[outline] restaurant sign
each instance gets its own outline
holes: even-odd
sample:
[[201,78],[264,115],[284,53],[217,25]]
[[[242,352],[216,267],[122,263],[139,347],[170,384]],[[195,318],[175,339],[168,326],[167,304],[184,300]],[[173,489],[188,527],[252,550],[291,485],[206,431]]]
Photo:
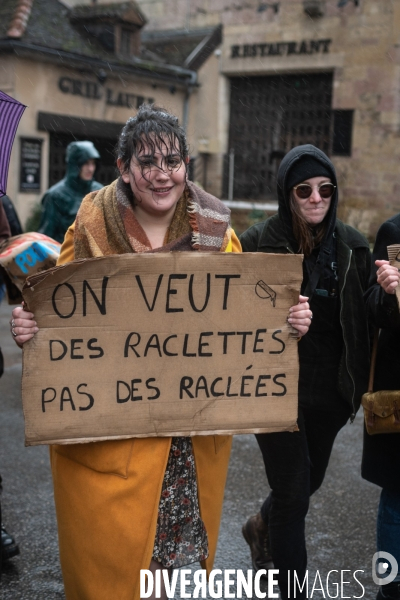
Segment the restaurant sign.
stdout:
[[289,42],[257,43],[253,44],[231,45],[231,58],[263,57],[272,56],[282,56],[301,55],[324,54],[329,53],[330,46],[332,39],[323,39],[321,40],[304,40],[300,42],[295,41]]

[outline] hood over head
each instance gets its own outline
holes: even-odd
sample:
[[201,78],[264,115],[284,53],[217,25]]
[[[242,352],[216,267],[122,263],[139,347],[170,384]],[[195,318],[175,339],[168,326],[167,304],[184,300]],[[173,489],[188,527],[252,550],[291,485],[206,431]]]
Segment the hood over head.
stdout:
[[[277,177],[278,211],[279,217],[283,221],[288,238],[293,246],[293,250],[297,251],[297,243],[294,238],[292,223],[292,215],[290,207],[290,190],[296,185],[309,178],[320,176],[329,177],[334,185],[337,186],[337,179],[334,165],[325,153],[311,144],[306,144],[294,148],[287,153],[280,164]],[[335,227],[338,198],[338,191],[336,186],[331,202],[329,210],[325,218],[327,221],[327,228],[321,247],[330,242]]]
[[66,153],[66,161],[69,167],[75,165],[79,166],[79,170],[84,163],[90,159],[94,159],[96,160],[100,159],[99,153],[91,141],[75,141],[77,142],[72,142],[67,146]]
[[76,141],[68,144],[66,151],[66,161],[67,165],[65,178],[67,181],[73,188],[82,193],[88,193],[90,190],[92,181],[84,181],[79,177],[80,169],[87,160],[94,159],[97,163],[101,156],[91,141]]

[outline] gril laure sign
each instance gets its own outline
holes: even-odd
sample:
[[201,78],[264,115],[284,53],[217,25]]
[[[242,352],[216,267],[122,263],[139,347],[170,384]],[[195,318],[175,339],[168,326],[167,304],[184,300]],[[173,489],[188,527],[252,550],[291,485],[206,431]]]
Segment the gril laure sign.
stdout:
[[150,104],[154,103],[154,98],[145,98],[144,96],[123,92],[116,92],[115,90],[108,88],[104,90],[103,86],[94,81],[84,81],[67,77],[61,77],[58,83],[58,87],[62,93],[81,96],[90,99],[98,100],[105,98],[106,105],[124,107],[134,109],[138,109],[145,101]]
[[301,255],[233,254],[184,252],[180,253],[113,256],[74,262],[28,278],[23,294],[29,310],[34,312],[40,330],[24,347],[22,391],[27,445],[46,443],[67,443],[133,437],[278,431],[296,429],[298,366],[297,342],[287,321],[289,307],[297,302],[302,276]]
[[305,55],[310,55],[318,53],[328,53],[332,39],[323,39],[321,40],[307,40],[299,42],[283,42],[263,43],[236,45],[231,45],[231,54],[230,58],[237,58],[255,57],[278,56]]

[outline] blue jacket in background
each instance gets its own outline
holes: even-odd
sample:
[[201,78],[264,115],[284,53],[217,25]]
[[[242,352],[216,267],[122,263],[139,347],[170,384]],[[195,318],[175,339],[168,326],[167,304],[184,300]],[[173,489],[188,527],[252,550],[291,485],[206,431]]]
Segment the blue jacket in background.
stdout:
[[89,181],[82,180],[79,175],[82,164],[91,159],[97,160],[101,157],[91,141],[77,141],[69,144],[66,153],[67,168],[65,177],[46,192],[42,199],[42,213],[40,225],[38,231],[62,243],[67,229],[74,221],[82,200],[89,192],[101,189],[102,185],[93,179]]

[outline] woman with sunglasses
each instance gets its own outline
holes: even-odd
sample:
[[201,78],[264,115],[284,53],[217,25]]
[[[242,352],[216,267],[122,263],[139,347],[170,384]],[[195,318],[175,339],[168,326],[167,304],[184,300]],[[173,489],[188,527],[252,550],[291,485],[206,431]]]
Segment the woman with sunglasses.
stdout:
[[322,484],[336,435],[349,419],[353,420],[367,386],[369,353],[369,341],[363,294],[367,286],[370,268],[369,242],[357,231],[336,218],[338,198],[337,181],[333,164],[322,151],[310,144],[293,148],[283,159],[278,172],[277,189],[279,205],[278,214],[249,228],[241,237],[243,252],[298,253],[304,254],[302,294],[308,297],[313,318],[309,331],[299,342],[299,387],[298,432],[262,434],[256,436],[262,454],[271,491],[258,514],[249,518],[242,531],[251,551],[254,569],[267,568],[271,560],[279,571],[278,579],[282,598],[306,598],[306,588],[294,590],[294,573],[302,585],[306,572],[305,518],[308,511],[310,497]]

